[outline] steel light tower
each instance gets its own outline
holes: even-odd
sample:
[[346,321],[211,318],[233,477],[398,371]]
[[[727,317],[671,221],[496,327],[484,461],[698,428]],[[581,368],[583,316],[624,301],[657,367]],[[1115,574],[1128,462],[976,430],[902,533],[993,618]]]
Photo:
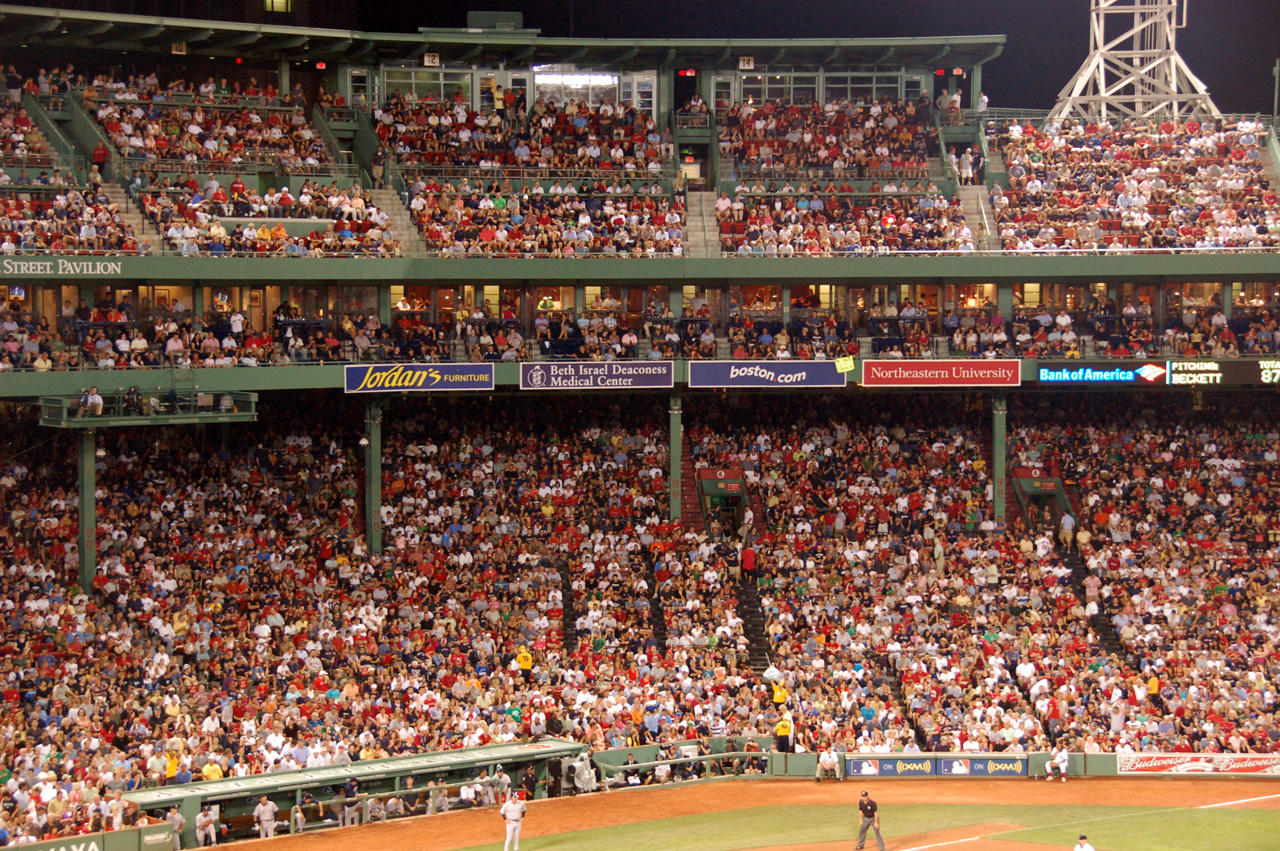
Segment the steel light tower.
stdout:
[[1090,54],[1070,83],[1063,89],[1051,116],[1056,119],[1077,116],[1097,121],[1131,118],[1208,118],[1221,116],[1203,83],[1191,71],[1176,50],[1176,32],[1187,25],[1187,0],[1091,0]]

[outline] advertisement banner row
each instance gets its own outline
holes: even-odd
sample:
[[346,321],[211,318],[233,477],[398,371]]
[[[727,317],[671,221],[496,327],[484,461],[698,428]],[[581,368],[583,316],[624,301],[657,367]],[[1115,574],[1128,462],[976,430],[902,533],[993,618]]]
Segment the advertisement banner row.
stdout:
[[[1040,386],[1149,389],[1164,387],[1280,386],[1280,360],[1172,361],[1111,360],[1038,362],[1032,382]],[[834,361],[695,361],[688,362],[688,387],[692,389],[842,389],[848,386],[848,371]],[[519,363],[520,389],[534,391],[610,389],[670,389],[675,387],[675,363],[671,361],[588,361]],[[863,361],[861,386],[872,388],[1014,388],[1022,385],[1022,360],[987,361],[955,360],[921,361]],[[345,370],[346,393],[462,391],[492,391],[496,384],[494,363],[348,365]]]
[[918,755],[914,757],[901,756],[880,758],[846,757],[845,772],[848,777],[919,777],[940,776],[957,777],[968,776],[989,778],[994,777],[1027,777],[1028,760],[1024,757],[976,756],[959,758]]

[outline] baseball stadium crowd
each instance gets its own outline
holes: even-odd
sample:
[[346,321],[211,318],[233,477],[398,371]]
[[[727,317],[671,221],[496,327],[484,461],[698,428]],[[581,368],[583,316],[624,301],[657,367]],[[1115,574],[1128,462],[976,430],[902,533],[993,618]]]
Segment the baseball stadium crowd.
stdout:
[[483,256],[543,257],[603,256],[640,257],[683,254],[685,207],[683,195],[668,193],[656,182],[621,180],[582,180],[576,188],[572,180],[545,187],[539,182],[522,184],[518,191],[509,180],[471,183],[466,177],[458,185],[429,176],[419,176],[408,186],[409,210],[428,248],[446,257]]
[[1003,154],[1009,177],[1008,190],[992,187],[990,198],[1005,251],[1027,253],[1063,251],[1120,252],[1137,248],[1160,249],[1236,250],[1274,247],[1280,239],[1280,201],[1264,172],[1261,149],[1268,128],[1253,120],[1201,122],[1126,121],[1116,126],[1101,126],[1074,120],[1048,122],[1042,129],[1011,122],[989,129],[989,138]]
[[146,234],[140,235],[122,218],[120,206],[111,200],[101,186],[80,187],[50,184],[50,190],[37,194],[26,192],[5,192],[0,200],[0,254],[12,256],[21,252],[61,253],[149,254],[155,250]]
[[659,177],[674,151],[670,131],[660,131],[653,117],[641,113],[628,102],[592,105],[569,98],[565,103],[539,96],[527,113],[513,90],[494,91],[492,105],[477,112],[460,101],[420,100],[397,91],[371,115],[383,148],[407,174],[431,174],[446,169],[485,175],[528,169],[541,174],[568,174],[571,178],[615,174],[625,178]]
[[[287,186],[261,194],[247,187],[237,174],[226,187],[212,173],[202,186],[190,172],[180,186],[170,186],[167,178],[157,188],[140,188],[137,197],[143,213],[165,243],[185,256],[216,256],[231,255],[325,257],[400,257],[402,248],[388,228],[388,215],[373,204],[370,194],[357,184],[341,189],[336,181],[325,186],[307,179],[295,195]],[[316,226],[305,236],[290,232],[285,220],[311,221]],[[222,219],[263,219],[260,224]]]
[[1029,410],[1030,425],[1019,430],[1013,441],[1016,462],[1076,481],[1080,532],[1075,532],[1086,575],[1081,584],[1086,602],[1115,634],[1134,668],[1124,680],[1109,687],[1110,718],[1097,719],[1095,732],[1135,747],[1198,752],[1209,744],[1223,752],[1273,752],[1280,740],[1275,713],[1277,571],[1280,520],[1274,512],[1276,494],[1272,474],[1280,439],[1266,410],[1243,405],[1219,417],[1154,402],[1102,418]]
[[36,167],[50,166],[48,144],[39,130],[33,123],[25,108],[11,103],[0,108],[0,162]]
[[832,180],[820,189],[817,181],[794,188],[789,181],[780,189],[772,182],[767,189],[759,179],[749,186],[744,182],[736,187],[733,198],[723,192],[715,205],[723,252],[739,256],[821,256],[881,254],[902,251],[972,251],[977,248],[971,228],[966,224],[959,196],[947,199],[932,182],[898,183],[891,178],[883,186],[876,181],[867,190],[855,191],[846,179],[838,188]]
[[[92,589],[76,588],[74,453],[43,445],[19,418],[7,430],[0,500],[9,522],[0,531],[6,615],[0,627],[0,666],[11,720],[0,731],[0,753],[12,779],[1,792],[9,836],[60,835],[112,824],[128,812],[116,793],[141,787],[557,734],[601,748],[725,735],[774,736],[780,748],[874,752],[1039,750],[1063,740],[1075,750],[1273,751],[1280,739],[1275,717],[1276,492],[1267,472],[1278,451],[1270,411],[1240,411],[1227,425],[1168,405],[1134,412],[1026,407],[1012,414],[1011,464],[1059,472],[1078,492],[1078,525],[994,518],[987,456],[978,437],[978,413],[956,399],[920,409],[892,401],[874,411],[831,401],[804,411],[692,410],[688,442],[697,466],[742,467],[752,495],[752,514],[702,531],[667,520],[665,411],[641,400],[548,407],[511,399],[496,420],[488,401],[406,409],[386,418],[382,518],[387,551],[371,554],[360,532],[362,462],[340,402],[321,400],[307,418],[268,409],[253,433],[218,439],[182,431],[104,434],[98,468],[98,573]],[[750,608],[758,604],[769,670],[751,666]]]
[[300,98],[293,107],[263,107],[260,96],[236,98],[224,79],[221,89],[209,80],[189,96],[176,100],[177,90],[147,83],[140,85],[116,85],[110,80],[82,91],[86,110],[90,111],[118,153],[129,161],[184,161],[189,163],[260,164],[304,170],[331,161],[322,140],[307,121]]
[[768,100],[760,105],[735,103],[724,111],[717,140],[722,158],[732,161],[737,174],[754,177],[787,177],[816,175],[871,180],[916,180],[928,177],[928,157],[938,152],[937,131],[916,104],[887,99],[863,105],[833,98],[822,104]]

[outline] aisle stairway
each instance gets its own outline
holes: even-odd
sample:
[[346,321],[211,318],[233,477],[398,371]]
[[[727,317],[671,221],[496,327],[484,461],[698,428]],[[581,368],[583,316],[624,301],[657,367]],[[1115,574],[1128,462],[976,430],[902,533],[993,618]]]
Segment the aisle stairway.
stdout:
[[758,536],[764,533],[767,529],[767,525],[765,515],[765,507],[760,494],[758,484],[748,485],[747,489],[749,504],[754,516],[752,536]]
[[[1127,658],[1128,654],[1110,620],[1112,613],[1100,598],[1099,605],[1099,613],[1091,619],[1091,625],[1104,649],[1120,658]],[[1089,575],[1089,570],[1082,557],[1078,547],[1073,547],[1064,558],[1064,564],[1073,570],[1069,580],[1072,588],[1082,602],[1087,600],[1084,582]]]
[[562,643],[565,650],[570,653],[577,651],[578,639],[576,623],[577,618],[567,561],[560,571],[562,584]]
[[987,201],[987,191],[981,184],[971,186],[961,186],[958,193],[962,203],[966,222],[974,233],[975,246],[979,250],[999,250],[1000,243],[993,216]]
[[680,520],[685,529],[699,534],[706,532],[706,526],[700,502],[695,468],[691,450],[692,446],[686,430],[682,430],[681,471],[680,496],[681,504],[681,513]]
[[743,576],[736,586],[738,605],[737,615],[743,619],[743,631],[749,643],[749,661],[757,676],[762,675],[771,663],[768,651],[768,638],[766,633],[764,616],[755,584],[755,577]]
[[882,671],[884,672],[892,695],[904,719],[911,729],[917,744],[924,750],[928,750],[928,742],[923,729],[918,726],[910,717],[909,708],[898,672],[895,668],[893,662],[888,653],[880,652],[874,652]]
[[687,193],[687,217],[684,240],[686,256],[694,258],[705,258],[719,256],[719,244],[718,229],[714,216],[715,192],[691,192]]
[[112,203],[119,207],[121,217],[124,223],[132,227],[135,234],[140,238],[144,234],[150,238],[154,246],[159,249],[159,239],[156,228],[142,215],[140,207],[128,194],[125,188],[118,184],[110,182],[105,182],[103,187],[105,192]]
[[388,225],[395,238],[400,242],[405,257],[426,257],[429,252],[411,218],[401,196],[391,189],[373,189],[371,194],[374,205],[388,214],[389,218]]
[[651,558],[645,557],[645,578],[649,587],[649,595],[650,617],[655,644],[660,654],[666,652],[666,634],[665,613],[661,601],[658,596],[658,588],[656,580],[654,562]]

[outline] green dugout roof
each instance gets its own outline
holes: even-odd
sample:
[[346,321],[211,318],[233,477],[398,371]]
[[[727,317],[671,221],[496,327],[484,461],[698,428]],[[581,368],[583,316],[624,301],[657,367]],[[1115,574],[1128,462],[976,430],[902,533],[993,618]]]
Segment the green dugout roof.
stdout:
[[543,38],[537,30],[457,29],[424,29],[416,33],[385,33],[263,25],[163,17],[106,14],[0,4],[0,46],[55,47],[169,53],[172,43],[186,44],[190,54],[268,60],[327,60],[365,64],[419,62],[426,52],[438,55],[442,64],[519,67],[558,63],[619,70],[692,67],[738,71],[740,57],[751,57],[756,68],[840,68],[948,66],[971,68],[999,56],[1006,41],[1005,35],[875,39],[681,39],[659,40]]
[[560,739],[546,738],[532,743],[516,743],[438,752],[408,757],[401,757],[294,771],[255,775],[130,792],[123,797],[147,810],[179,805],[193,796],[209,801],[339,785],[352,777],[360,782],[437,771],[457,771],[490,766],[500,763],[515,764],[574,756],[587,750],[584,745]]

